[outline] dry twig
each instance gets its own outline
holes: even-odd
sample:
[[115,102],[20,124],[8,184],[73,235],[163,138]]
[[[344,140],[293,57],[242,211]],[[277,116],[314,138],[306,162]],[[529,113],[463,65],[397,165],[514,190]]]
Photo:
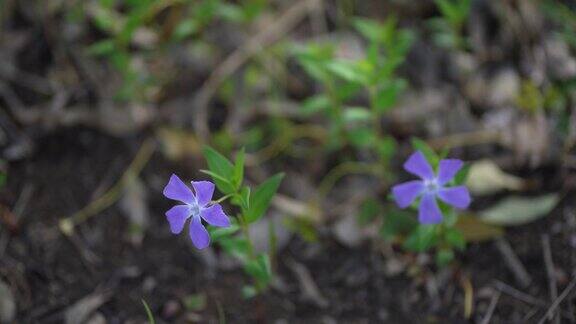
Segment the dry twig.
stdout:
[[[546,270],[549,281],[550,296],[552,301],[556,300],[558,297],[558,292],[557,287],[554,267],[551,250],[550,243],[550,237],[545,233],[542,237],[542,241],[543,255]],[[560,320],[557,314],[554,317],[554,323],[560,323]],[[551,320],[553,319],[551,315],[548,319]]]
[[542,324],[554,313],[556,309],[560,304],[568,295],[574,288],[576,285],[576,276],[575,276],[564,290],[552,304],[545,314],[538,323],[538,324]]
[[519,284],[524,288],[528,286],[532,280],[531,276],[529,274],[524,266],[510,245],[506,240],[501,238],[495,241],[496,246],[500,253],[501,253],[505,263],[508,267],[512,273]]
[[123,189],[133,181],[142,170],[149,160],[156,147],[154,140],[150,138],[144,141],[134,159],[128,167],[121,178],[104,194],[73,215],[61,220],[59,226],[61,232],[69,237],[74,231],[74,227],[107,208],[117,201]]
[[291,270],[292,269],[298,280],[300,284],[301,289],[303,298],[313,302],[319,307],[324,308],[328,306],[329,304],[326,298],[321,294],[308,269],[303,265],[294,260],[290,259],[286,261],[288,266]]
[[492,297],[485,316],[484,317],[481,322],[481,324],[489,324],[501,294],[500,290],[499,292],[498,290]]

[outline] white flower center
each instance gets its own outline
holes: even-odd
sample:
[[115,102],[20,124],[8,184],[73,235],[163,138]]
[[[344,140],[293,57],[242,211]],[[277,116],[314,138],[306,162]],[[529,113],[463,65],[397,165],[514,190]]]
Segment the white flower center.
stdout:
[[432,193],[436,193],[440,187],[436,179],[435,178],[431,180],[425,180],[424,183],[424,188],[426,192]]
[[189,207],[190,213],[192,217],[199,217],[200,211],[200,207],[196,203],[194,204],[190,204]]

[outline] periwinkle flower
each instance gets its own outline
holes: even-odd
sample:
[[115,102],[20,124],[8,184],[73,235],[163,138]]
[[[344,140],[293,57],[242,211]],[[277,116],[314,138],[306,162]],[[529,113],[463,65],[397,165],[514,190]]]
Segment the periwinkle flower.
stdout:
[[437,175],[426,159],[422,152],[416,150],[403,165],[405,170],[421,178],[421,180],[415,180],[396,185],[392,189],[393,195],[397,205],[401,208],[405,208],[411,205],[417,197],[421,197],[419,207],[419,213],[418,218],[420,223],[425,224],[436,224],[441,222],[443,216],[437,203],[436,198],[452,206],[460,209],[464,209],[468,207],[471,201],[470,195],[467,188],[463,186],[445,187],[454,177],[463,165],[463,161],[456,159],[444,159],[439,162]]
[[173,174],[168,183],[164,189],[163,194],[168,198],[182,202],[185,205],[176,205],[166,212],[166,215],[170,225],[171,233],[178,234],[183,230],[186,220],[190,217],[189,234],[191,239],[195,247],[199,249],[204,249],[210,244],[210,238],[208,232],[200,220],[204,219],[208,224],[219,227],[226,227],[230,226],[230,221],[223,211],[219,204],[211,204],[212,196],[215,188],[214,184],[208,181],[191,181],[194,192],[179,178]]

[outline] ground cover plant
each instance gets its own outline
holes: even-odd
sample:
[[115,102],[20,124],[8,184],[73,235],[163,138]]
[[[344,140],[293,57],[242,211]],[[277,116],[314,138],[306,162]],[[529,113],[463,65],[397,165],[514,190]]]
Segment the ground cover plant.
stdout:
[[576,180],[576,6],[570,1],[534,0],[424,0],[420,1],[284,0],[8,0],[0,4],[0,323],[576,323],[576,216],[574,199]]

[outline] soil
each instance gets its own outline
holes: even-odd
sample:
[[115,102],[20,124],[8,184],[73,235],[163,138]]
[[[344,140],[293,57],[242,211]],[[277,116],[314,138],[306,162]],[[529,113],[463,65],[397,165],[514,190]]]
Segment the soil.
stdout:
[[[240,270],[222,270],[210,265],[210,260],[218,251],[197,253],[185,237],[170,234],[163,215],[170,203],[161,194],[162,186],[174,167],[159,154],[155,154],[140,177],[150,190],[147,195],[151,218],[141,245],[128,240],[129,222],[117,204],[81,224],[71,239],[60,234],[57,224],[60,219],[72,214],[100,195],[121,176],[145,135],[116,138],[85,128],[63,129],[38,140],[38,149],[32,158],[11,165],[7,186],[2,189],[3,203],[12,211],[17,204],[21,205],[16,228],[3,227],[0,235],[8,239],[6,250],[0,249],[0,275],[13,290],[17,301],[17,323],[61,323],[73,304],[88,296],[101,296],[98,312],[110,323],[144,323],[147,317],[141,299],[146,300],[158,322],[181,323],[189,322],[216,323],[224,319],[228,323],[455,323],[481,322],[493,297],[499,295],[490,323],[529,323],[539,321],[551,305],[549,281],[543,257],[542,237],[549,234],[559,294],[569,285],[576,263],[575,237],[576,231],[573,193],[568,194],[550,216],[528,225],[510,228],[505,237],[532,279],[528,287],[521,287],[493,242],[472,244],[458,257],[456,263],[445,269],[437,269],[421,255],[396,256],[406,265],[405,271],[390,273],[390,251],[385,252],[381,242],[368,243],[357,249],[348,249],[327,236],[315,243],[308,243],[295,236],[277,257],[277,273],[281,282],[264,295],[248,300],[242,297],[242,287],[249,281]],[[290,265],[295,262],[306,268],[326,304],[303,297],[300,281]],[[205,293],[207,304],[201,310],[193,311],[184,308],[181,302],[187,295]],[[562,305],[561,323],[576,322],[574,293],[569,295]],[[473,309],[470,317],[466,319],[464,289],[468,278],[472,286]],[[190,166],[191,171],[202,166]]]

